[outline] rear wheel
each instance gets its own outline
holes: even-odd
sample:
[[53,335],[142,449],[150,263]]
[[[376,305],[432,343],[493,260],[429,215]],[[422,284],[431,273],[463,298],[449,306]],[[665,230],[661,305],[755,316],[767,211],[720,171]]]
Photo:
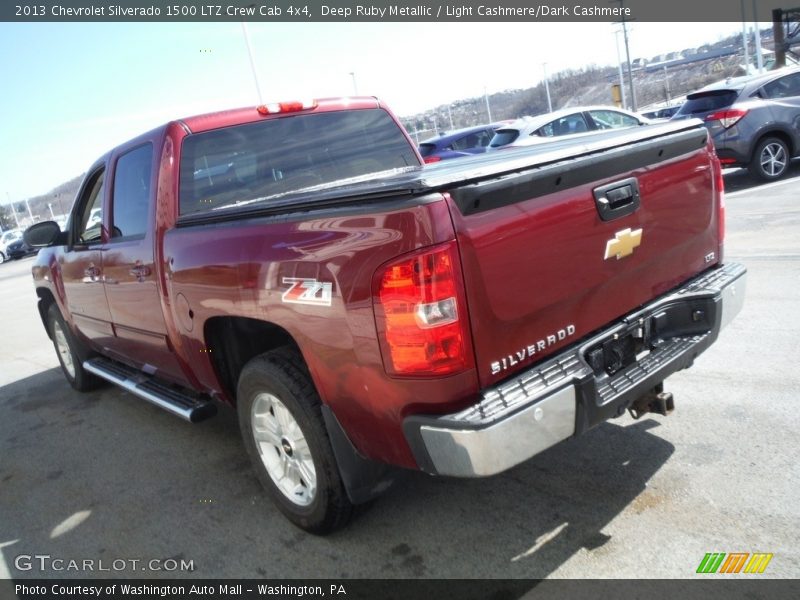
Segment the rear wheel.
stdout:
[[297,353],[282,349],[263,354],[251,360],[242,370],[237,391],[237,410],[244,443],[260,481],[283,514],[296,525],[311,533],[324,534],[346,525],[354,508],[346,494],[321,414],[321,402],[309,375]]
[[64,321],[62,316],[56,304],[51,304],[48,310],[48,325],[51,336],[63,373],[72,387],[79,391],[90,391],[102,385],[103,380],[84,369],[78,348],[79,341],[75,339],[71,331]]
[[768,137],[761,141],[757,146],[754,152],[749,168],[750,172],[755,176],[763,180],[768,181],[776,180],[785,174],[789,166],[789,151],[785,142],[778,138],[774,137]]

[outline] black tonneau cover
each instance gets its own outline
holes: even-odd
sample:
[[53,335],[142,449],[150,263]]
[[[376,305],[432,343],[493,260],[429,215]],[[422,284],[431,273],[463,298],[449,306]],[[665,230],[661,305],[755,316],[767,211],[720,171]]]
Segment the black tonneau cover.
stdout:
[[[561,190],[679,155],[706,144],[707,132],[698,118],[581,135],[530,146],[491,151],[483,154],[410,168],[399,173],[393,172],[366,175],[363,179],[335,182],[282,195],[256,199],[202,213],[196,213],[178,217],[177,226],[184,226],[305,210],[385,199],[422,195],[439,191],[450,191],[464,214],[481,210],[481,202],[476,203],[477,197],[490,197],[492,184],[501,182],[507,191],[510,178],[519,178],[520,192],[530,198],[535,185],[534,196]],[[514,196],[506,193],[503,203],[514,202]],[[565,181],[563,176],[569,174],[569,180]],[[631,146],[638,146],[632,153]]]

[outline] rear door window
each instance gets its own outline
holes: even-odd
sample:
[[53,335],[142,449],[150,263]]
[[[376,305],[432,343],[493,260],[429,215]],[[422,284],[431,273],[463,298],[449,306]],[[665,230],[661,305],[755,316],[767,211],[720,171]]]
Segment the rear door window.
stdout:
[[323,187],[334,182],[365,178],[372,174],[419,166],[419,160],[396,122],[382,108],[293,115],[190,135],[183,140],[180,181],[180,214],[185,215],[246,203],[265,201],[310,188]]
[[555,120],[547,124],[535,132],[535,134],[544,137],[555,137],[577,133],[585,132],[589,129],[585,119],[582,113],[575,113]]

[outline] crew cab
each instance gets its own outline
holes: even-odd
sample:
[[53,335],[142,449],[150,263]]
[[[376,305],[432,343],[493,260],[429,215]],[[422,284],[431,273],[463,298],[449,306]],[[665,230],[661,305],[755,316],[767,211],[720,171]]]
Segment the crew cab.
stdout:
[[743,306],[746,271],[740,264],[723,264],[724,202],[722,172],[706,129],[697,121],[664,123],[425,166],[396,117],[376,98],[348,98],[264,105],[172,121],[114,149],[91,165],[78,193],[66,232],[53,223],[35,224],[24,237],[40,250],[33,269],[39,311],[68,383],[84,392],[108,380],[190,422],[212,417],[219,405],[236,409],[244,442],[257,476],[279,509],[299,527],[321,534],[345,525],[356,506],[384,491],[402,468],[455,477],[482,477],[499,473],[614,416],[671,412],[674,400],[663,388],[663,378],[692,364]]

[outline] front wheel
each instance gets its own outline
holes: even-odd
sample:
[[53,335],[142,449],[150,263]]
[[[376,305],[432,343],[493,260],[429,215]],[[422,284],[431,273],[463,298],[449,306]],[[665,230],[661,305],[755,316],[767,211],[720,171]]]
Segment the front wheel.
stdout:
[[312,533],[325,534],[344,526],[350,518],[353,507],[345,491],[321,413],[321,401],[298,353],[282,349],[263,354],[251,360],[242,370],[237,391],[237,410],[244,444],[260,481],[283,514],[297,526]]
[[761,141],[757,146],[754,152],[749,169],[754,176],[765,181],[773,181],[783,176],[788,169],[790,160],[788,147],[781,139],[774,137],[768,137]]
[[103,380],[84,369],[80,356],[77,350],[79,342],[75,338],[63,318],[56,304],[51,304],[48,310],[48,328],[63,372],[70,385],[78,391],[90,391],[102,385]]

